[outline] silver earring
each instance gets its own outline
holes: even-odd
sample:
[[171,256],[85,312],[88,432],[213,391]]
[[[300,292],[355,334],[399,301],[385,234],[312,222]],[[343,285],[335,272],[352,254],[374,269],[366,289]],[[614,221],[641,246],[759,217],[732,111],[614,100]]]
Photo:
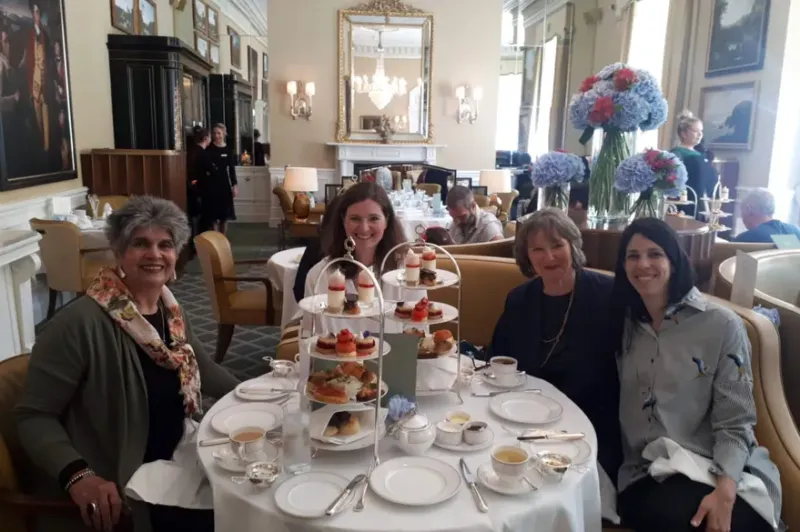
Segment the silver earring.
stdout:
[[125,272],[124,271],[120,265],[118,268],[118,277],[119,275],[120,279],[124,279],[126,276]]

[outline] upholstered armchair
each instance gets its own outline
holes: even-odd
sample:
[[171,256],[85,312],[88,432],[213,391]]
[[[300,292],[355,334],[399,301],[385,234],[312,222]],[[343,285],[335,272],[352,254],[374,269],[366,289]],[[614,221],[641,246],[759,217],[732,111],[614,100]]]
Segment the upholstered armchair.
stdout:
[[425,192],[427,196],[433,196],[434,194],[441,193],[442,188],[440,184],[432,183],[419,183],[414,186],[415,190],[421,190]]
[[470,244],[458,244],[443,246],[443,248],[453,255],[462,255],[479,256],[513,258],[514,237],[500,240]]
[[741,251],[748,253],[775,249],[774,243],[752,243],[720,241],[719,240],[714,243],[712,250],[712,275],[710,284],[709,293],[715,293],[714,288],[718,274],[719,266],[726,260],[735,256],[737,251]]
[[[276,316],[274,305],[275,299],[271,282],[267,277],[242,275],[236,275],[235,265],[265,264],[267,259],[233,261],[230,243],[223,234],[213,231],[208,231],[199,235],[194,239],[215,318],[218,323],[218,336],[215,357],[216,362],[221,363],[231,342],[236,325],[276,325]],[[238,285],[239,282],[248,282],[259,283],[264,286],[243,288]]]
[[45,220],[33,218],[30,222],[31,228],[42,235],[39,245],[42,262],[46,270],[46,278],[49,290],[49,299],[47,319],[51,318],[55,312],[59,292],[73,292],[79,294],[85,292],[101,268],[105,266],[113,266],[114,262],[108,247],[91,248],[83,247],[80,229],[74,224],[64,221]]
[[505,224],[510,218],[510,212],[512,203],[519,194],[519,191],[515,189],[510,192],[493,194],[490,198],[490,205],[497,207],[497,213],[496,215],[501,222]]
[[317,238],[319,223],[325,210],[325,203],[318,203],[311,210],[309,218],[304,221],[299,221],[294,214],[292,205],[294,199],[293,194],[285,190],[282,185],[278,185],[273,188],[273,193],[277,198],[281,207],[283,218],[280,227],[280,234],[279,249],[285,249],[287,238]]

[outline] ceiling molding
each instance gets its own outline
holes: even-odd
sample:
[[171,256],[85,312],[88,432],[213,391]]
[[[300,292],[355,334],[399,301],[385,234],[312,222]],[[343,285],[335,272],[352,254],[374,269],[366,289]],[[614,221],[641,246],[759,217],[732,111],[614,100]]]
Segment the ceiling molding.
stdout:
[[382,55],[386,58],[401,59],[421,59],[422,55],[422,46],[407,46],[385,47],[383,53],[378,52],[374,45],[355,45],[353,49],[355,57],[361,57],[376,58]]
[[242,30],[244,36],[263,37],[265,46],[266,46],[267,30],[267,5],[266,0],[215,0],[219,5],[220,11]]

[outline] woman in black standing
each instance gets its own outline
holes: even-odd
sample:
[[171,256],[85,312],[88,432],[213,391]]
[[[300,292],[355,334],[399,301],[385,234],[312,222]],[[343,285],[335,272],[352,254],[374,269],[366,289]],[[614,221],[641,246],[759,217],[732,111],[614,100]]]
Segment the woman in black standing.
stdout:
[[198,126],[193,129],[193,143],[188,150],[187,157],[187,212],[192,232],[192,237],[189,243],[193,256],[195,252],[193,241],[194,236],[201,233],[206,229],[201,222],[201,199],[199,189],[199,184],[206,176],[207,169],[203,164],[205,160],[204,156],[205,150],[211,142],[210,135],[207,129]]
[[227,228],[227,221],[236,219],[233,200],[238,194],[237,181],[235,171],[236,159],[230,148],[225,144],[226,129],[224,125],[218,123],[212,127],[212,143],[205,149],[201,164],[206,170],[201,177],[202,181],[198,182],[201,200],[201,219],[204,228],[218,231],[224,234]]

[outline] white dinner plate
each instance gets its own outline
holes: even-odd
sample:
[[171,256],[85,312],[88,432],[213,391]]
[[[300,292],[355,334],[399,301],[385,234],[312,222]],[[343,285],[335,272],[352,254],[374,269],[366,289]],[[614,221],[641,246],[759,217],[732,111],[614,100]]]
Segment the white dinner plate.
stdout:
[[[306,348],[311,357],[319,359],[339,362],[372,360],[379,357],[377,346],[374,353],[366,356],[348,357],[342,357],[335,354],[331,355],[327,354],[323,354],[316,351],[316,343],[319,335],[309,337],[306,341]],[[385,339],[383,342],[383,356],[388,355],[392,347]],[[376,346],[380,343],[378,336],[374,336],[376,344]]]
[[489,403],[490,409],[494,414],[502,418],[516,423],[527,424],[545,424],[559,420],[563,412],[563,407],[555,400],[545,395],[519,392],[510,392],[498,395],[490,399]]
[[[225,446],[212,453],[215,463],[224,470],[233,473],[244,473],[250,462],[242,462],[229,446]],[[264,449],[254,454],[255,461],[273,461],[278,458],[279,452],[277,448],[272,444],[268,442],[264,442]]]
[[408,506],[426,506],[440,503],[453,497],[459,490],[462,482],[460,473],[454,468],[445,462],[428,457],[420,456],[407,456],[393,459],[383,463],[375,468],[369,480],[370,486],[375,493],[387,501]]
[[[325,517],[325,511],[345,489],[351,480],[336,474],[325,472],[310,472],[305,474],[290,477],[278,486],[275,492],[275,502],[277,507],[286,514],[296,517],[309,519]],[[350,506],[355,498],[355,493],[361,490],[354,490],[342,508],[343,511]]]
[[[458,316],[458,309],[450,305],[438,302],[434,302],[443,312],[442,317],[434,320],[428,319],[421,321],[414,321],[411,319],[405,319],[397,317],[394,313],[394,306],[392,306],[392,313],[386,314],[386,318],[395,321],[401,322],[407,325],[417,327],[439,324],[449,322],[455,320]],[[405,302],[413,306],[417,301],[407,301]]]
[[[365,306],[359,305],[360,313],[356,315],[347,314],[340,312],[331,312],[327,311],[327,294],[323,293],[303,298],[298,304],[303,311],[314,314],[323,314],[326,316],[345,319],[354,319],[375,317],[380,315],[379,306],[377,299],[369,306]],[[392,313],[394,310],[394,304],[385,301],[384,309],[384,313]]]
[[405,268],[401,268],[384,273],[381,278],[383,282],[398,287],[411,290],[434,290],[447,287],[452,286],[458,283],[458,276],[454,273],[447,270],[436,269],[436,285],[430,286],[420,283],[413,285],[408,285],[405,281]]
[[265,431],[269,431],[282,425],[283,412],[281,406],[271,403],[250,403],[233,405],[222,410],[216,413],[211,420],[211,425],[214,430],[222,434],[228,435],[232,428],[241,427],[259,427]]
[[588,461],[591,456],[592,451],[590,445],[584,440],[538,440],[525,442],[532,446],[534,454],[541,451],[550,451],[559,453],[568,456],[574,465],[580,465]]
[[442,443],[438,441],[434,441],[434,445],[443,449],[456,452],[471,452],[485,449],[489,447],[493,444],[495,436],[491,428],[487,426],[487,430],[490,435],[489,440],[483,443],[475,445],[470,445],[463,441],[457,445],[451,445]]
[[273,377],[270,373],[267,375],[246,381],[239,384],[235,389],[235,394],[237,398],[247,401],[278,401],[288,396],[290,392],[248,391],[248,388],[256,386],[262,390],[273,388],[274,389],[297,389],[298,379]]
[[[485,463],[478,467],[477,473],[478,481],[484,486],[498,493],[508,495],[518,495],[530,493],[535,491],[532,487],[522,480],[512,483],[501,481],[494,471],[492,467],[491,463]],[[543,482],[541,475],[535,468],[531,468],[526,474],[526,478],[538,489],[542,486]]]

